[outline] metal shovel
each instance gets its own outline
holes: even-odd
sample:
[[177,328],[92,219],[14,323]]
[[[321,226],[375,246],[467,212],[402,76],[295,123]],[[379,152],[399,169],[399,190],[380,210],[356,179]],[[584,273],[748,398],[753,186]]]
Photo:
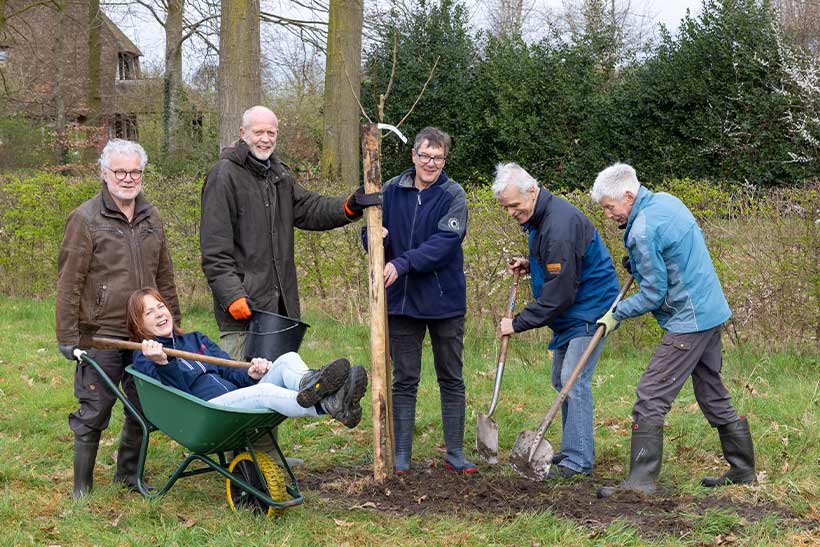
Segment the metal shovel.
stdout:
[[[477,424],[476,447],[480,457],[489,464],[498,464],[498,427],[496,422],[491,418],[497,406],[504,369],[507,349],[510,336],[506,335],[502,337],[498,360],[493,395],[489,410],[486,415],[481,413],[477,414]],[[519,272],[515,271],[513,275],[513,282],[505,315],[506,318],[512,318],[514,309],[519,281]]]
[[[520,432],[510,454],[510,463],[514,470],[524,477],[532,480],[541,481],[545,479],[549,471],[554,453],[553,449],[549,441],[544,440],[545,433],[587,362],[589,358],[605,334],[606,328],[602,325],[597,328],[593,337],[569,378],[553,403],[536,432],[528,430]],[[630,287],[634,279],[631,274],[614,301],[610,309],[614,309],[624,296]]]

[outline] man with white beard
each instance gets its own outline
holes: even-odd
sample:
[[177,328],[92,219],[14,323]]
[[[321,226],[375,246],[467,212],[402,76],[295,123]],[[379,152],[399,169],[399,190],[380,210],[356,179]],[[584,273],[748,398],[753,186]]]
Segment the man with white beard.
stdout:
[[236,359],[243,359],[248,321],[252,314],[251,308],[298,319],[300,311],[294,253],[294,228],[309,230],[327,230],[345,225],[361,217],[365,207],[381,203],[381,194],[365,194],[362,186],[346,198],[326,197],[302,187],[288,167],[274,155],[278,134],[277,116],[265,106],[254,106],[243,113],[240,140],[223,150],[220,158],[208,173],[202,192],[200,238],[203,269],[213,294],[215,315],[220,333],[220,346]]

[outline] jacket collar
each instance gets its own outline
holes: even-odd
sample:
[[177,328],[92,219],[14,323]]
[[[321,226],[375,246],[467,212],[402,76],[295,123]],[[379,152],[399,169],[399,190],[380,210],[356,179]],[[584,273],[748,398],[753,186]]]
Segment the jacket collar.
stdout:
[[525,223],[521,225],[522,229],[526,231],[537,229],[542,223],[545,218],[548,214],[548,207],[553,195],[553,194],[542,185],[539,188],[539,192],[536,200],[536,204],[532,216]]
[[221,159],[227,159],[245,168],[258,178],[265,178],[271,170],[280,174],[282,170],[281,161],[273,153],[267,161],[258,160],[251,152],[250,148],[244,140],[239,139],[230,147],[225,148],[220,155]]
[[[123,219],[127,222],[127,218],[123,212],[118,207],[110,193],[104,180],[101,189],[101,214],[105,216]],[[151,204],[146,200],[142,191],[135,197],[135,207],[132,223],[138,219],[151,208]]]
[[641,185],[630,213],[625,226],[624,236],[624,242],[630,231],[633,223],[639,212],[646,204],[647,200],[654,194],[645,187]]
[[[416,171],[414,167],[406,170],[399,175],[398,186],[405,188],[415,188],[414,183]],[[450,178],[443,169],[437,180],[426,189],[428,190],[434,187],[442,184]]]

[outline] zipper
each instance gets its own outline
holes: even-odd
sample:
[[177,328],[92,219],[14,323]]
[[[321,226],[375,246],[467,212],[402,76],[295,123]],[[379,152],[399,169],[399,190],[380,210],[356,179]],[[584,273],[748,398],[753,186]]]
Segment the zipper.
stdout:
[[[421,200],[420,191],[417,194],[417,206],[414,210],[413,219],[412,218],[411,228],[409,236],[410,238],[408,246],[408,249],[413,249],[413,238],[416,220],[418,211],[421,205],[422,205]],[[410,275],[405,275],[405,280],[404,284],[401,311],[402,315],[404,313],[406,301],[407,289]]]
[[440,282],[438,274],[436,270],[433,271],[436,281],[437,285],[439,289],[440,295],[442,297],[444,297],[444,293],[441,285]]
[[[225,393],[230,392],[224,384],[217,378],[212,374],[208,373],[207,370],[202,363],[198,361],[194,361],[199,368],[206,377],[212,380],[217,383],[217,385],[223,389]],[[193,370],[197,367],[192,366],[185,358],[179,358],[190,368],[188,369]]]

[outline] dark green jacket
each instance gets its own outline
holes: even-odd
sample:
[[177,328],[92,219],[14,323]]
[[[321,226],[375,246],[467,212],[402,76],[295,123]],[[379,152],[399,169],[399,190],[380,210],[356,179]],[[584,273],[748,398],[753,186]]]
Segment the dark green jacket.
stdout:
[[[344,198],[326,197],[305,189],[297,183],[293,174],[275,156],[271,156],[271,165],[268,169],[250,157],[249,146],[241,140],[223,150],[220,158],[207,175],[202,192],[200,239],[203,270],[213,294],[215,314],[220,331],[246,331],[246,322],[235,321],[226,310],[238,297],[247,296],[254,308],[295,318],[300,318],[297,275],[294,259],[294,227],[306,230],[328,230],[351,222],[344,213]],[[285,309],[279,307],[280,295]]]

